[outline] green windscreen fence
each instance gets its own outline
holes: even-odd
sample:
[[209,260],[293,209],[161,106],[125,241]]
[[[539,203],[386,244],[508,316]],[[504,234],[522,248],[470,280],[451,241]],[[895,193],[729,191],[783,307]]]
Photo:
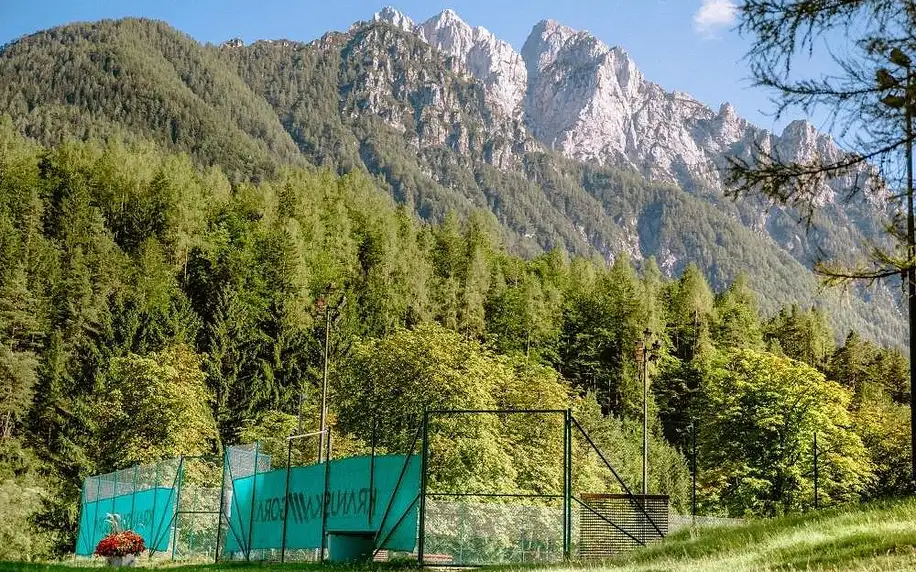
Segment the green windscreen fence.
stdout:
[[83,485],[79,527],[77,539],[76,554],[85,556],[92,555],[98,542],[110,532],[109,515],[116,516],[122,528],[133,530],[142,536],[147,547],[154,551],[167,551],[172,539],[171,532],[177,504],[176,484],[179,476],[180,460],[173,459],[151,465],[134,467],[120,471],[86,478]]
[[107,519],[109,514],[119,514],[123,527],[133,530],[142,536],[147,547],[159,551],[167,551],[171,538],[167,532],[174,509],[175,500],[173,488],[158,487],[133,494],[127,494],[98,501],[84,504],[80,519],[78,540],[76,551],[78,555],[93,555],[96,546],[109,531]]
[[224,506],[224,515],[229,515],[224,553],[234,554],[285,548],[289,550],[314,549],[322,548],[324,534],[345,531],[374,532],[377,538],[376,547],[396,551],[413,551],[416,545],[418,519],[417,514],[421,465],[419,456],[388,455],[372,457],[352,457],[315,465],[277,469],[244,477],[232,479],[232,491],[229,506]]

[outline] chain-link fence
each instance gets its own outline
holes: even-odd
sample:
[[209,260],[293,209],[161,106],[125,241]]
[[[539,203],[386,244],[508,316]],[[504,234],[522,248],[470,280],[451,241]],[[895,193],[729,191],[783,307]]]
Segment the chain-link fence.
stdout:
[[668,526],[669,528],[669,533],[674,533],[684,529],[692,528],[721,527],[730,527],[739,526],[747,522],[743,519],[739,518],[718,517],[712,516],[696,516],[670,513]]
[[143,538],[151,558],[166,558],[188,560],[212,560],[216,553],[216,535],[219,510],[219,485],[222,474],[213,459],[180,457],[90,477],[84,481],[81,500],[80,519],[76,553],[85,556],[92,555],[98,542],[110,532],[113,524],[123,529],[133,530]]
[[[328,537],[361,535],[372,541],[377,559],[391,551],[429,565],[548,564],[570,559],[604,558],[662,539],[669,531],[667,496],[635,496],[608,459],[568,410],[449,410],[427,412],[405,455],[374,455],[331,460],[330,437],[319,454],[315,433],[226,448],[222,459],[178,458],[89,478],[84,482],[78,554],[90,554],[108,529],[107,515],[119,515],[122,525],[143,535],[151,555],[187,561],[316,561],[328,557]],[[542,418],[533,424],[525,415]]]
[[424,560],[429,564],[463,564],[467,565],[549,563],[561,562],[564,558],[562,499],[489,498],[471,496],[459,497],[427,494],[424,543]]
[[[541,564],[562,561],[568,554],[570,524],[567,519],[567,491],[569,479],[566,428],[567,410],[438,410],[428,412],[424,419],[422,434],[423,477],[422,481],[418,560],[425,565]],[[509,451],[530,451],[530,458],[539,460],[527,467],[514,467]],[[435,446],[436,454],[430,454],[430,442]]]
[[180,465],[180,478],[176,496],[177,511],[175,515],[172,554],[173,560],[213,562],[216,556],[218,527],[220,510],[220,490],[222,475],[217,458],[201,457],[182,457]]
[[570,415],[569,438],[570,469],[573,475],[570,481],[571,524],[573,539],[570,551],[570,558],[582,560],[603,560],[660,541],[668,534],[669,501],[668,495],[644,495],[636,492],[638,483],[626,481],[615,466],[616,451],[603,451],[593,440],[587,431],[574,417]]
[[[604,559],[662,539],[668,532],[668,497],[663,495],[636,495],[569,410],[439,410],[426,413],[422,431],[423,476],[421,490],[419,542],[417,558],[423,565],[547,564],[569,559]],[[499,462],[505,450],[526,451],[530,458],[538,458],[537,467],[527,466],[517,457],[495,471],[491,460],[480,460],[479,448],[488,447],[487,455]],[[531,475],[537,478],[536,492],[529,491]],[[437,446],[436,453],[430,456],[430,442]],[[442,444],[455,443],[451,449]]]
[[[274,555],[268,551],[251,549],[255,525],[253,510],[249,510],[249,518],[232,518],[240,509],[235,489],[235,481],[271,471],[272,456],[261,450],[260,443],[226,447],[223,462],[222,496],[218,535],[219,543],[217,554],[219,560],[272,560]],[[251,494],[256,495],[256,487],[251,487]]]
[[[285,440],[286,450],[273,451],[275,468],[285,468],[291,470],[296,467],[314,465],[318,463],[320,457],[318,449],[321,445],[320,432],[311,432],[289,437]],[[322,549],[306,548],[299,548],[289,545],[294,543],[289,542],[291,534],[288,527],[283,527],[280,551],[272,550],[269,554],[272,558],[281,562],[316,562],[320,560],[323,554]],[[286,522],[291,518],[295,521],[301,510],[299,504],[288,503],[283,506],[283,517]],[[321,454],[323,456],[329,452],[329,448],[325,447]]]

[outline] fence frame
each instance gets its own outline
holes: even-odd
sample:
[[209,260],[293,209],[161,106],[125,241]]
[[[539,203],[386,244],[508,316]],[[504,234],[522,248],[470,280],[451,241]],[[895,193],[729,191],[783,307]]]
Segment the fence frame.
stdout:
[[[130,496],[130,513],[132,519],[136,519],[136,497],[138,493],[154,489],[170,489],[164,501],[169,504],[174,498],[174,509],[160,520],[156,521],[156,508],[160,500],[158,493],[153,496],[152,512],[155,529],[150,531],[149,554],[150,560],[158,554],[167,553],[171,561],[179,560],[178,543],[182,515],[191,514],[218,514],[222,511],[187,509],[182,507],[186,476],[185,469],[189,461],[200,461],[206,463],[212,463],[214,468],[219,457],[215,455],[199,455],[195,456],[181,456],[143,465],[137,464],[116,471],[90,476],[84,479],[81,489],[80,508],[81,516],[87,504],[111,501],[112,505],[111,514],[116,514],[114,509],[116,498]],[[98,533],[99,522],[97,517],[90,528],[80,530],[80,540],[88,543],[87,536],[94,539]],[[161,551],[157,547],[165,538],[171,538],[168,546]],[[103,481],[111,484],[110,494],[102,490]],[[217,532],[215,549],[218,554],[220,537]],[[167,475],[171,472],[171,468],[175,469],[170,479]],[[140,478],[141,470],[144,474],[143,483]],[[119,492],[129,486],[128,492]],[[135,521],[130,523],[131,528],[136,525]],[[162,470],[167,464],[170,470]],[[129,478],[121,478],[129,473]],[[151,481],[147,478],[154,474]]]
[[[408,454],[412,455],[418,438],[422,436],[421,479],[419,498],[419,520],[417,562],[420,567],[431,565],[438,567],[468,567],[468,563],[442,563],[427,564],[425,560],[426,518],[427,496],[439,497],[522,498],[562,498],[563,538],[564,561],[573,561],[572,544],[572,508],[574,503],[592,512],[609,525],[629,537],[640,546],[646,546],[647,539],[634,536],[597,511],[582,499],[575,496],[572,483],[573,471],[573,428],[576,428],[604,465],[611,473],[623,491],[621,497],[629,499],[631,504],[636,507],[646,521],[653,527],[660,538],[666,536],[646,509],[645,504],[638,495],[634,495],[613,466],[585,429],[574,416],[571,409],[433,409],[424,411],[423,420]],[[558,494],[518,494],[483,492],[458,493],[432,492],[428,491],[429,481],[429,424],[439,417],[457,415],[475,416],[482,415],[563,415],[563,491]]]
[[[425,411],[421,428],[423,439],[421,463],[421,475],[417,561],[420,566],[426,566],[425,557],[426,522],[426,501],[428,496],[495,498],[563,498],[562,520],[564,560],[570,560],[571,521],[569,514],[571,486],[569,481],[571,474],[569,465],[571,444],[569,426],[571,410],[565,409],[435,409]],[[498,415],[563,415],[563,491],[558,494],[514,494],[485,492],[459,493],[432,492],[428,491],[429,453],[428,443],[430,422],[436,417],[458,416]],[[467,567],[466,563],[435,563],[436,567],[447,566]]]

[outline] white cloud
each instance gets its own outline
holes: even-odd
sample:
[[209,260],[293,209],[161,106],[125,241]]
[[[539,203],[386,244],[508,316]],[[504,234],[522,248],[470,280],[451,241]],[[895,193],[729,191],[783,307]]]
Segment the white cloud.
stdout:
[[702,5],[693,17],[694,29],[701,35],[709,38],[714,37],[717,31],[730,27],[735,23],[737,16],[737,6],[730,0],[703,0]]

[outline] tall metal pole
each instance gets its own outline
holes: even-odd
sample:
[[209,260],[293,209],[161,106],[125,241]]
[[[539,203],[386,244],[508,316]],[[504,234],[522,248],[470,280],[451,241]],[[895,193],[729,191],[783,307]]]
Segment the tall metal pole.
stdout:
[[285,483],[284,501],[283,506],[283,517],[281,543],[281,550],[280,561],[282,565],[285,561],[285,557],[287,541],[287,533],[290,498],[290,484],[291,462],[292,444],[294,439],[288,438],[287,440],[288,444]]
[[174,523],[171,559],[174,563],[176,556],[180,519],[182,513],[181,508],[181,496],[184,480],[184,462],[185,458],[182,454],[179,458],[178,472],[177,479],[178,483],[176,497]]
[[220,550],[222,533],[222,526],[224,510],[226,478],[226,464],[227,460],[225,448],[223,448],[220,493],[219,512],[217,526],[217,531],[214,558],[214,565],[219,563]]
[[696,437],[696,425],[694,422],[691,426],[692,450],[692,522],[694,526],[696,526],[697,504],[697,460]]
[[326,323],[324,345],[324,359],[319,422],[319,431],[322,431],[319,437],[318,450],[318,462],[322,463],[325,445],[326,416],[327,412],[327,392],[328,370],[329,340],[329,335],[331,322],[330,315],[330,306],[326,297],[325,302]]
[[246,562],[250,561],[255,511],[256,491],[260,446],[260,442],[256,441],[255,445],[254,466],[252,477],[252,486],[251,501],[249,519],[249,526],[247,538],[247,543],[245,549],[245,558]]
[[327,535],[327,526],[328,510],[330,502],[329,490],[330,472],[331,440],[330,432],[327,436],[327,447],[324,468],[324,488],[322,498],[322,511],[321,534],[320,561],[324,563],[326,549],[328,548]]
[[644,332],[644,336],[642,352],[642,362],[643,369],[642,373],[643,381],[643,416],[642,451],[643,455],[642,466],[642,496],[647,495],[648,463],[648,376],[649,346],[649,339],[651,335],[651,331],[647,328]]
[[569,517],[570,513],[570,494],[571,488],[569,480],[570,476],[569,463],[570,463],[571,433],[571,410],[567,409],[564,415],[563,477],[563,550],[564,558],[569,560],[571,556],[570,551],[570,521]]
[[428,432],[429,416],[428,411],[424,411],[422,424],[422,438],[421,475],[419,501],[418,530],[418,563],[421,567],[424,566],[425,556],[425,534],[426,500],[429,446]]
[[913,80],[910,67],[906,66],[907,75],[905,101],[905,124],[907,141],[906,150],[907,193],[907,243],[908,265],[907,271],[909,338],[910,384],[911,428],[911,458],[913,480],[916,484],[916,390],[916,368],[916,327],[916,270],[912,262],[916,256],[916,224],[914,220],[913,144],[912,105],[916,104],[912,99],[913,91]]

